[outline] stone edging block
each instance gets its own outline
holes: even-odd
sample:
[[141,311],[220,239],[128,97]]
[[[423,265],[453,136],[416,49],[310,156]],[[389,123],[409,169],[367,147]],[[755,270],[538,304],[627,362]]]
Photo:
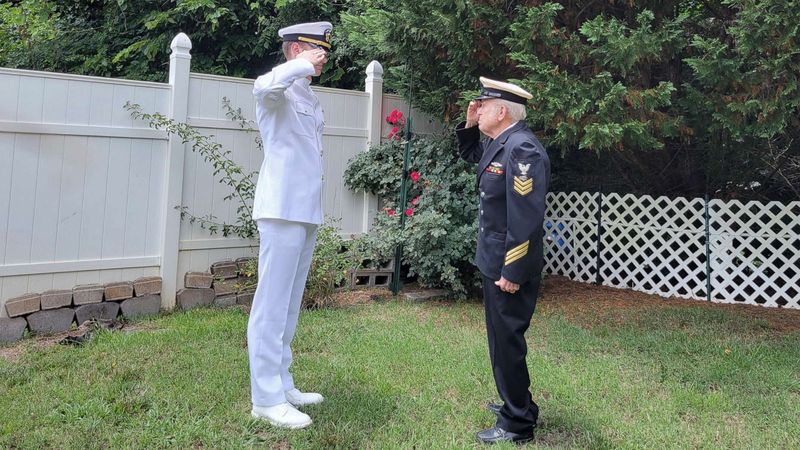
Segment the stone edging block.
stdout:
[[121,281],[119,282],[112,282],[104,285],[105,291],[105,301],[115,301],[128,299],[133,297],[133,283],[129,281]]
[[73,293],[73,304],[77,306],[87,304],[102,302],[105,290],[102,284],[84,284],[75,286],[72,291]]
[[42,293],[40,302],[42,310],[56,309],[58,308],[71,306],[73,297],[73,290],[50,290]]
[[146,295],[144,296],[129,298],[121,302],[120,307],[123,316],[127,318],[133,318],[156,315],[160,312],[161,302],[161,295]]
[[178,291],[176,298],[176,302],[179,307],[186,310],[201,306],[210,306],[213,302],[215,297],[214,290],[209,288],[186,288]]
[[149,277],[142,277],[133,281],[134,295],[137,297],[145,295],[160,294],[162,287],[162,281],[161,277],[155,276]]
[[39,311],[27,316],[26,319],[31,332],[38,334],[46,334],[63,332],[69,330],[72,324],[76,312],[71,308],[61,308],[55,309]]
[[30,293],[15,297],[8,300],[5,305],[7,314],[11,318],[17,317],[36,312],[40,310],[40,303],[41,295],[38,293]]
[[0,318],[0,343],[9,343],[17,341],[21,339],[27,326],[27,321],[21,317],[17,317],[15,318]]
[[221,261],[212,264],[210,269],[215,278],[221,278],[225,279],[236,278],[238,275],[238,264],[233,261]]
[[184,286],[187,288],[211,288],[213,280],[213,275],[208,272],[186,272],[184,279]]

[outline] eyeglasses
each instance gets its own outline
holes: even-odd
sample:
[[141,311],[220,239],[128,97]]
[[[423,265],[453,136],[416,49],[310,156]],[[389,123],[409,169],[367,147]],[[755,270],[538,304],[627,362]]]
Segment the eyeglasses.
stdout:
[[312,43],[308,42],[302,42],[305,44],[311,47],[312,50],[315,50],[320,49],[326,52],[327,54],[327,49],[317,44]]

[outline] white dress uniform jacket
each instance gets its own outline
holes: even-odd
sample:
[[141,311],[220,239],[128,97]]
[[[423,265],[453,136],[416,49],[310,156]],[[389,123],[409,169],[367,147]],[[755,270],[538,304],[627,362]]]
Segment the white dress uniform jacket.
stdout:
[[277,66],[270,72],[257,78],[253,91],[256,102],[256,116],[263,143],[264,157],[258,179],[253,208],[253,219],[278,219],[315,224],[322,224],[322,137],[324,125],[323,111],[317,97],[311,89],[309,76],[313,76],[315,71],[313,66],[308,60],[298,58]]

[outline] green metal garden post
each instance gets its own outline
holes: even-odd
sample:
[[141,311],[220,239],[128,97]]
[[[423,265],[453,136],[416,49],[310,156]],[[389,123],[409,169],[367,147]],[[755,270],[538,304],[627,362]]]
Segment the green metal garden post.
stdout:
[[[407,118],[405,134],[405,143],[401,184],[400,193],[400,201],[398,211],[400,214],[400,230],[403,231],[405,224],[405,207],[407,199],[407,181],[409,177],[409,162],[412,132],[412,120],[409,114]],[[403,248],[401,242],[396,249],[394,263],[394,271],[391,289],[395,295],[401,290],[400,275],[400,268]]]

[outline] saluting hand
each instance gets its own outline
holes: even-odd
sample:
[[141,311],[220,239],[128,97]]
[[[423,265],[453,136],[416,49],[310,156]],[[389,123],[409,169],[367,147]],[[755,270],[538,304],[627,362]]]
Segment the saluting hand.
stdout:
[[305,59],[312,63],[316,67],[320,67],[324,65],[327,61],[327,51],[320,49],[313,49],[309,50],[306,50],[298,54],[297,57]]
[[478,123],[478,116],[477,111],[480,105],[479,101],[473,100],[468,104],[467,112],[465,128],[475,127]]

